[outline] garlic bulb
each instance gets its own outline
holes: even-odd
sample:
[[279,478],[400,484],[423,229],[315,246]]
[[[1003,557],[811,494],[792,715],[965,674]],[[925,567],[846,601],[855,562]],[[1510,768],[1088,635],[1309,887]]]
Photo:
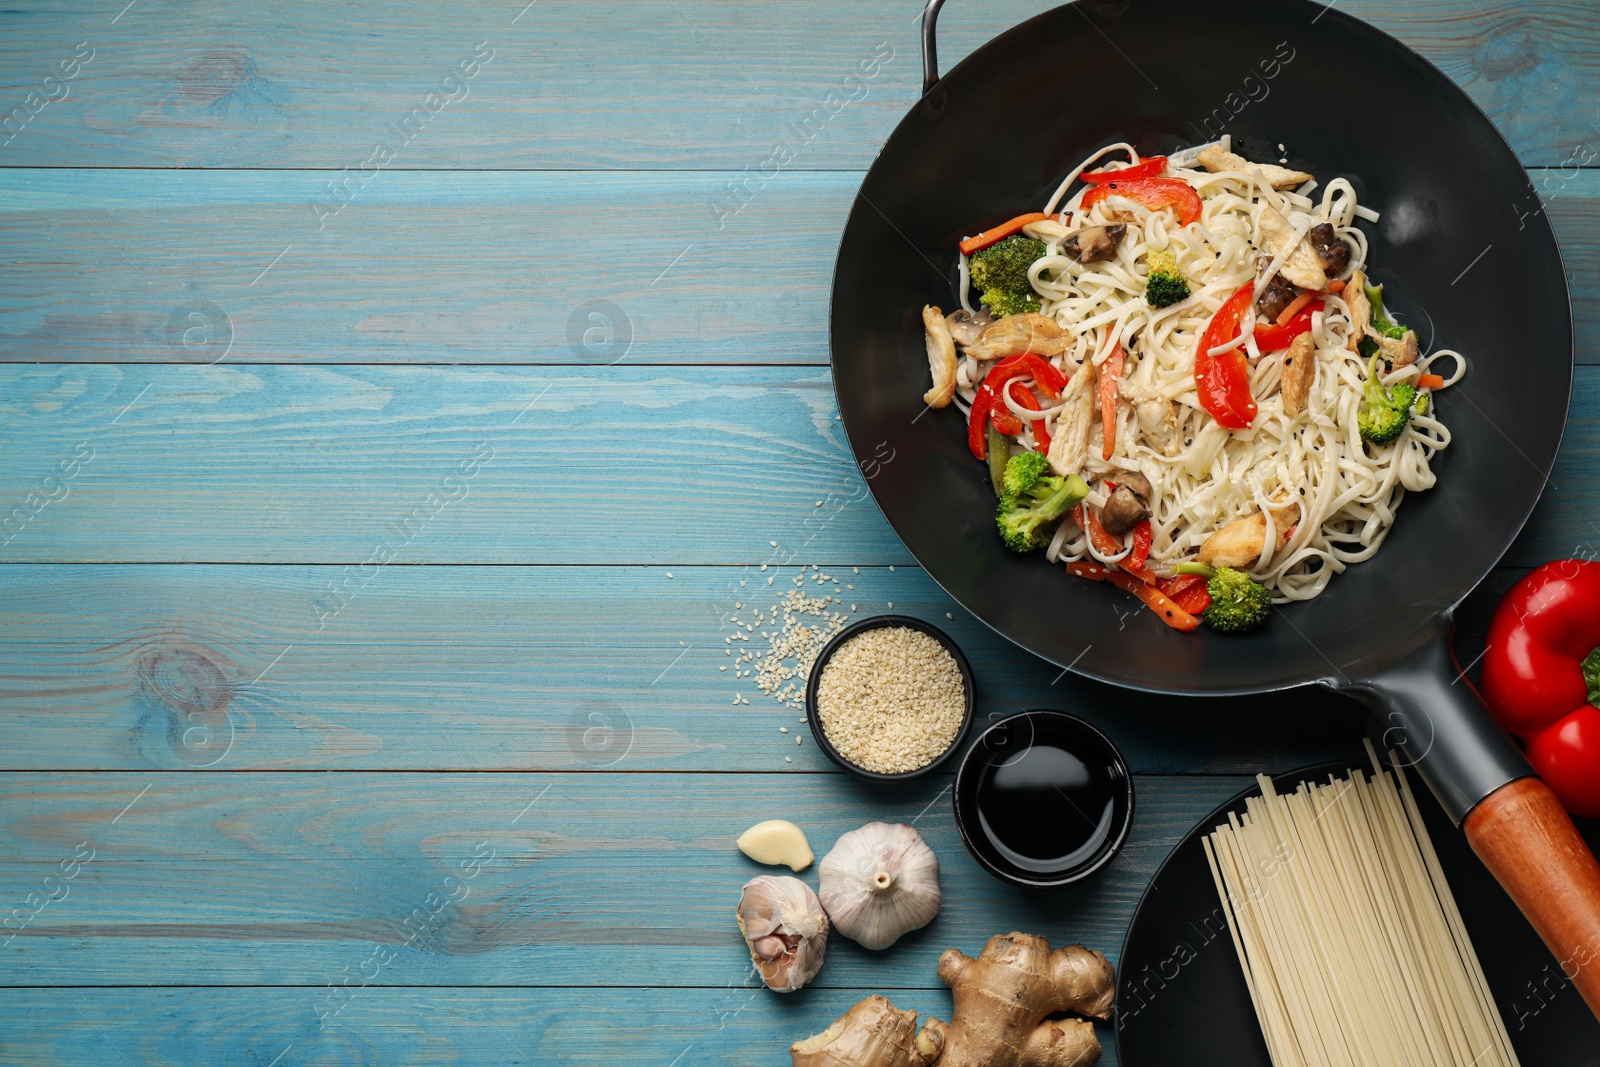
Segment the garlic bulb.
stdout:
[[752,879],[743,887],[736,918],[747,943],[756,969],[767,986],[777,992],[789,992],[801,988],[815,976],[823,964],[829,921],[816,895],[805,883],[794,877],[762,875]]
[[873,822],[841,836],[819,867],[821,900],[837,930],[869,949],[885,949],[906,933],[928,924],[938,912],[941,901],[937,857],[911,825]]

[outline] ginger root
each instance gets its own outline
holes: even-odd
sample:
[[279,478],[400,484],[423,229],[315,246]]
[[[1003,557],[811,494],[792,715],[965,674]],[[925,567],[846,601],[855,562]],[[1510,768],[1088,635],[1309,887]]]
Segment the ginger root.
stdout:
[[1102,954],[1076,944],[1052,951],[1046,938],[1016,932],[991,938],[975,961],[953,947],[942,954],[938,966],[939,977],[952,990],[954,1009],[939,1067],[1085,1067],[1099,1059],[1101,1048],[1091,1023],[1082,1019],[1050,1020],[1047,1016],[1068,1011],[1103,1020],[1109,1016],[1115,990],[1114,971]]
[[917,1031],[916,1011],[896,1009],[885,997],[874,994],[858,1002],[819,1034],[792,1044],[790,1048],[793,1067],[928,1067],[938,1059],[944,1043],[946,1028],[943,1022],[935,1018],[929,1018],[921,1031]]

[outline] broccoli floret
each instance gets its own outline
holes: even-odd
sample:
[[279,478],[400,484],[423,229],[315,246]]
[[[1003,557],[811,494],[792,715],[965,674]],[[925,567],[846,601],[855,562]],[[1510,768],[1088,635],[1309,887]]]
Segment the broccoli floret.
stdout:
[[1027,492],[1043,477],[1047,477],[1048,461],[1044,454],[1034,451],[1019,454],[1008,459],[1003,476],[1003,489],[1005,493],[1014,494]]
[[1017,552],[1030,552],[1046,546],[1061,515],[1085,498],[1090,490],[1082,478],[1075,474],[1063,478],[1049,475],[1046,459],[1036,451],[1013,456],[1008,462],[1003,480],[1005,492],[996,510],[997,527],[1007,547]]
[[1147,301],[1152,308],[1165,308],[1188,297],[1191,291],[1187,279],[1178,268],[1175,257],[1165,252],[1152,252],[1147,255],[1148,275],[1146,293]]
[[1383,304],[1383,285],[1364,285],[1364,291],[1372,308],[1371,325],[1374,330],[1385,337],[1398,340],[1403,339],[1407,331],[1405,327],[1393,322],[1386,314]]
[[1358,429],[1361,437],[1372,443],[1381,445],[1390,443],[1399,437],[1410,420],[1417,392],[1414,386],[1402,383],[1386,388],[1383,384],[1377,368],[1378,357],[1376,353],[1369,358],[1365,393],[1366,407],[1358,415]]
[[1203,620],[1213,629],[1223,633],[1238,633],[1255,629],[1266,622],[1271,608],[1270,594],[1263,584],[1255,581],[1245,572],[1232,568],[1222,567],[1207,581],[1207,591],[1212,600],[1203,613]]
[[972,286],[980,292],[980,299],[995,317],[1038,311],[1040,306],[1037,296],[1030,283],[1028,272],[1033,263],[1045,254],[1045,243],[1019,235],[1012,235],[987,248],[973,254],[967,263]]
[[1257,628],[1266,622],[1271,609],[1271,597],[1265,586],[1251,578],[1245,571],[1227,567],[1214,568],[1198,562],[1184,562],[1171,567],[1174,574],[1196,574],[1207,578],[1207,591],[1211,602],[1200,616],[1208,626],[1222,633],[1240,633]]

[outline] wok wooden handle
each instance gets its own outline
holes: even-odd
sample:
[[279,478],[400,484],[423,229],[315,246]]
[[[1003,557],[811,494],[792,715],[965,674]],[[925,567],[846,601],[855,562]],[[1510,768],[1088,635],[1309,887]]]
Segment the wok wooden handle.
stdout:
[[1478,802],[1462,824],[1472,848],[1517,904],[1555,956],[1565,977],[1578,989],[1591,1010],[1600,1019],[1600,865],[1550,788],[1537,778],[1523,777],[1507,784]]

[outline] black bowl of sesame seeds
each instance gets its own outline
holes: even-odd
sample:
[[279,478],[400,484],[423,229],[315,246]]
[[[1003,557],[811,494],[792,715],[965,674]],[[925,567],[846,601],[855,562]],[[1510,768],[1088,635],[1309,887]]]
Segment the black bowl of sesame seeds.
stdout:
[[976,699],[970,665],[958,646],[939,629],[917,618],[901,615],[880,615],[858,621],[839,632],[816,656],[806,687],[806,717],[816,743],[839,767],[864,780],[894,783],[930,773],[957,751],[971,724]]

